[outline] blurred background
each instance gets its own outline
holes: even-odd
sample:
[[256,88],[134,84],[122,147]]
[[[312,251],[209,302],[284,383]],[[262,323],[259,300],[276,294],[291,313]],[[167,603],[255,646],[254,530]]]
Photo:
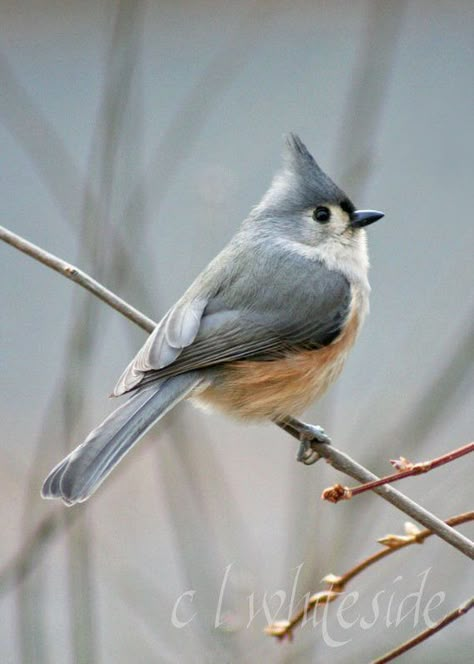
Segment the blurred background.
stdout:
[[[229,238],[264,191],[279,164],[284,132],[297,131],[324,167],[359,206],[385,210],[386,219],[370,229],[372,312],[339,383],[305,418],[326,428],[336,445],[379,474],[390,472],[389,458],[429,459],[469,441],[472,435],[473,359],[472,237],[474,6],[470,0],[410,1],[137,1],[1,0],[0,65],[1,224],[83,268],[154,319],[160,317]],[[112,409],[107,397],[119,374],[146,337],[143,332],[72,283],[5,245],[0,246],[1,315],[0,564],[0,660],[5,663],[186,662],[367,662],[424,628],[423,610],[434,595],[430,618],[436,620],[467,598],[468,560],[438,539],[400,551],[357,578],[347,590],[361,593],[355,606],[338,619],[336,602],[327,611],[325,626],[309,624],[295,632],[294,641],[280,643],[262,633],[269,620],[287,618],[293,588],[294,602],[323,588],[319,580],[329,572],[339,574],[377,549],[376,539],[388,532],[403,532],[404,515],[372,494],[335,506],[319,501],[321,489],[337,481],[351,482],[321,462],[309,468],[295,462],[296,442],[272,425],[247,426],[182,405],[145,439],[88,503],[69,510],[38,497],[44,475]],[[425,476],[406,480],[399,488],[444,519],[468,509],[473,497],[471,459],[465,458]],[[465,617],[399,661],[410,662],[469,661],[473,628]],[[419,616],[407,598],[418,590]],[[372,603],[378,592],[380,612],[375,620]]]

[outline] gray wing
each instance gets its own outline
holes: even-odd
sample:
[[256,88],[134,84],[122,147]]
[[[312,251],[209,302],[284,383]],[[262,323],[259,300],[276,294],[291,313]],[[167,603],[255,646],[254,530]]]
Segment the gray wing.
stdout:
[[119,379],[113,391],[115,397],[131,390],[141,383],[144,374],[153,370],[158,370],[169,365],[177,358],[184,348],[192,343],[198,333],[203,312],[208,302],[206,297],[197,297],[189,301],[185,297],[181,300],[171,309],[164,316],[139,352],[125,370]]
[[292,255],[273,260],[265,280],[265,268],[251,278],[246,271],[241,269],[224,282],[215,294],[206,298],[184,299],[168,312],[136,357],[123,374],[114,392],[120,394],[155,380],[197,369],[243,359],[272,360],[298,349],[317,349],[329,344],[339,335],[349,314],[351,295],[349,282],[341,273],[329,270],[320,262],[312,260],[309,266],[307,259]]

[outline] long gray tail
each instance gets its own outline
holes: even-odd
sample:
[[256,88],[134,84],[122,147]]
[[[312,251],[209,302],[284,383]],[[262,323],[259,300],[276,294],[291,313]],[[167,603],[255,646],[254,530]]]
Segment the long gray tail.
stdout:
[[189,394],[202,380],[202,375],[196,372],[189,372],[151,385],[138,391],[110,415],[95,429],[89,434],[85,441],[72,452],[51,471],[42,486],[42,497],[47,498],[61,498],[65,504],[70,505],[87,500],[96,490],[117,464],[148,430],[172,408]]

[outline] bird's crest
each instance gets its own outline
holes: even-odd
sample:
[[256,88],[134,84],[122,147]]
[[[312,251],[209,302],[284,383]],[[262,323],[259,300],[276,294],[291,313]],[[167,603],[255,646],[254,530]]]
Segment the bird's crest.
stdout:
[[320,203],[337,203],[348,198],[345,194],[326,174],[318,165],[300,138],[294,132],[286,135],[283,156],[283,168],[275,177],[269,189],[258,206],[254,210],[254,214],[287,214]]

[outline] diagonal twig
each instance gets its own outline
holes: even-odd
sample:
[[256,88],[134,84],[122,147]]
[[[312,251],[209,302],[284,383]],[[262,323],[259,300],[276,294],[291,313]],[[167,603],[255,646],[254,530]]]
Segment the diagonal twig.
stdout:
[[0,225],[0,239],[78,284],[146,331],[151,333],[156,325],[154,321],[146,316],[105,287],[86,273],[69,263],[42,249],[18,235]]
[[[440,537],[470,558],[474,560],[474,543],[418,504],[397,490],[387,485],[374,487],[373,491],[418,522],[427,528],[433,531]],[[378,477],[347,455],[330,444],[317,442],[317,436],[312,436],[316,441],[315,448],[319,456],[324,458],[336,469],[363,483],[380,479]],[[289,416],[284,422],[276,422],[280,427],[299,441],[311,439],[313,427]]]
[[392,465],[401,469],[397,472],[386,476],[379,479],[368,482],[355,487],[348,487],[336,484],[323,490],[321,497],[324,500],[335,503],[341,500],[348,500],[356,496],[380,486],[395,482],[404,478],[423,474],[457,459],[474,451],[474,441],[461,447],[428,461],[413,464],[402,457],[398,460],[391,461]]
[[435,624],[381,657],[373,661],[372,664],[385,664],[393,660],[427,639],[454,621],[463,616],[474,607],[474,598],[473,596],[460,606],[445,616]]
[[[408,536],[387,535],[378,541],[385,544],[385,546],[355,565],[342,575],[328,574],[321,580],[331,586],[326,590],[320,591],[311,596],[303,608],[298,611],[287,621],[278,621],[268,626],[265,630],[266,634],[282,639],[287,637],[291,640],[295,628],[302,622],[307,620],[309,614],[323,604],[336,600],[345,589],[347,584],[364,571],[382,559],[405,547],[415,544],[421,544],[427,539],[434,534],[431,530],[426,529],[413,532]],[[458,525],[474,520],[474,511],[457,515],[447,519],[445,523],[451,526]]]

